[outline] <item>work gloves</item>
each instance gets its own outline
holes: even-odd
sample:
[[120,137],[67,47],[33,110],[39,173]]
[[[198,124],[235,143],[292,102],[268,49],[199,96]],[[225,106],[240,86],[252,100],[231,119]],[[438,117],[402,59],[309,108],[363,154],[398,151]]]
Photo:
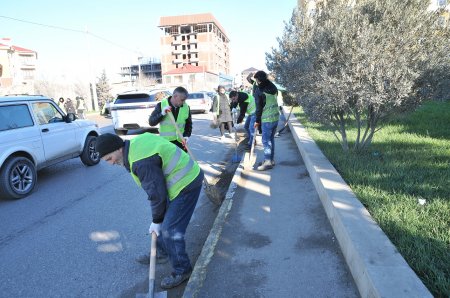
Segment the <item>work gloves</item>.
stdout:
[[185,136],[184,138],[183,136],[182,143],[183,147],[187,150],[187,146],[189,139],[189,137]]
[[161,229],[161,224],[157,224],[152,222],[149,228],[149,232],[150,236],[154,231],[156,235],[159,236]]
[[162,116],[164,116],[169,112],[171,112],[171,107],[169,106],[167,106],[163,108],[161,112]]

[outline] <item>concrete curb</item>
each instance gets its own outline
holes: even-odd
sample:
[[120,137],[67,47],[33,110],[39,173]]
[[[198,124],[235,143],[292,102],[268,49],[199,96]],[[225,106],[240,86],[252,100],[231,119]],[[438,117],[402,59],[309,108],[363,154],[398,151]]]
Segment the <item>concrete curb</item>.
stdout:
[[209,234],[203,246],[201,253],[196,262],[189,280],[186,286],[182,297],[189,298],[196,297],[204,282],[207,272],[207,267],[213,256],[215,248],[222,231],[227,216],[232,206],[234,193],[240,179],[243,168],[242,164],[246,157],[244,156],[234,175],[223,202]]
[[[295,141],[328,217],[347,263],[360,293],[361,297],[433,297],[425,286],[387,237],[339,174],[318,147],[295,116],[293,113],[289,121],[289,126]],[[287,108],[283,106],[283,112],[286,118],[288,114]]]

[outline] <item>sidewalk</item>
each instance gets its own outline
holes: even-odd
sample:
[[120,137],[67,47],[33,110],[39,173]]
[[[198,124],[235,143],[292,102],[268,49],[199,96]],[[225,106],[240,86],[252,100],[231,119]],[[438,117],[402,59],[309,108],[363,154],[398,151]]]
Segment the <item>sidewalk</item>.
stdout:
[[[225,200],[214,226],[218,228],[217,220],[222,221],[222,231],[210,256],[205,259],[200,257],[184,293],[184,297],[358,297],[358,291],[350,274],[322,205],[301,156],[291,135],[288,131],[276,140],[276,165],[272,170],[261,172],[254,170],[243,170],[241,165],[235,176],[236,188],[232,199]],[[257,137],[258,144],[257,151],[258,161],[263,160],[261,138]],[[215,244],[205,243],[204,249],[209,249]],[[212,230],[211,234],[220,233]]]
[[[271,170],[262,172],[244,169],[241,162],[211,231],[185,290],[183,297],[399,297],[432,297],[428,291],[343,180],[295,118],[291,116],[290,125],[291,132],[286,132],[275,140],[276,147],[275,156],[276,166]],[[263,155],[260,137],[257,150],[259,162]]]

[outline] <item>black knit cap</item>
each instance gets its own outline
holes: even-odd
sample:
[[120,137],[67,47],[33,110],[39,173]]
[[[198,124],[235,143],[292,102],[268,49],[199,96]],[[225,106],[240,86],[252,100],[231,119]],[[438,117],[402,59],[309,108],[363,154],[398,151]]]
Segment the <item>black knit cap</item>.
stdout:
[[118,136],[114,134],[109,133],[105,133],[97,137],[96,145],[96,149],[99,154],[100,159],[101,158],[106,155],[110,153],[119,149],[124,146],[124,141]]
[[267,74],[263,71],[257,71],[254,76],[254,78],[260,80],[258,81],[263,81],[267,80]]

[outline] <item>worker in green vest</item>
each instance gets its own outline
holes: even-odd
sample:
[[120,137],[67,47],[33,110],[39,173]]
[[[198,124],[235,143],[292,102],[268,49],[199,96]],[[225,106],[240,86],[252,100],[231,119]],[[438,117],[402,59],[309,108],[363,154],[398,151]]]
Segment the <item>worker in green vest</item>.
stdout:
[[259,71],[255,73],[254,78],[258,87],[255,89],[256,97],[255,95],[256,107],[256,119],[254,125],[255,129],[260,127],[262,131],[262,141],[264,149],[264,161],[256,169],[262,171],[273,168],[275,165],[274,157],[275,149],[275,136],[278,124],[279,116],[277,98],[278,90],[274,84],[268,79],[267,74],[263,71]]
[[[149,118],[149,124],[152,126],[160,125],[159,130],[160,136],[173,143],[187,152],[186,146],[191,135],[192,131],[192,120],[189,106],[184,102],[188,96],[188,91],[183,87],[174,88],[173,95],[172,95],[158,103]],[[167,114],[170,110],[171,111],[176,121],[178,127],[183,136],[182,140],[177,134],[176,129]]]
[[239,91],[234,91],[234,90],[229,93],[229,98],[232,100],[231,107],[232,110],[239,106],[239,115],[237,121],[236,129],[239,129],[239,125],[243,120],[246,115],[247,117],[244,126],[248,136],[248,141],[247,145],[245,149],[250,151],[252,141],[254,136],[254,126],[255,118],[256,106],[254,98],[251,94],[245,92]]
[[[173,269],[172,273],[161,280],[161,287],[165,289],[176,287],[188,279],[192,271],[192,267],[185,248],[185,233],[197,203],[202,186],[204,175],[198,164],[185,152],[167,140],[155,134],[145,133],[130,140],[123,141],[118,135],[108,133],[98,136],[96,144],[96,149],[102,159],[110,164],[123,166],[128,170],[135,181],[147,194],[150,202],[152,214],[152,220],[149,230],[150,235],[154,232],[157,236],[157,264],[170,260]],[[149,264],[149,257],[147,253],[143,259],[137,260],[142,263]]]

